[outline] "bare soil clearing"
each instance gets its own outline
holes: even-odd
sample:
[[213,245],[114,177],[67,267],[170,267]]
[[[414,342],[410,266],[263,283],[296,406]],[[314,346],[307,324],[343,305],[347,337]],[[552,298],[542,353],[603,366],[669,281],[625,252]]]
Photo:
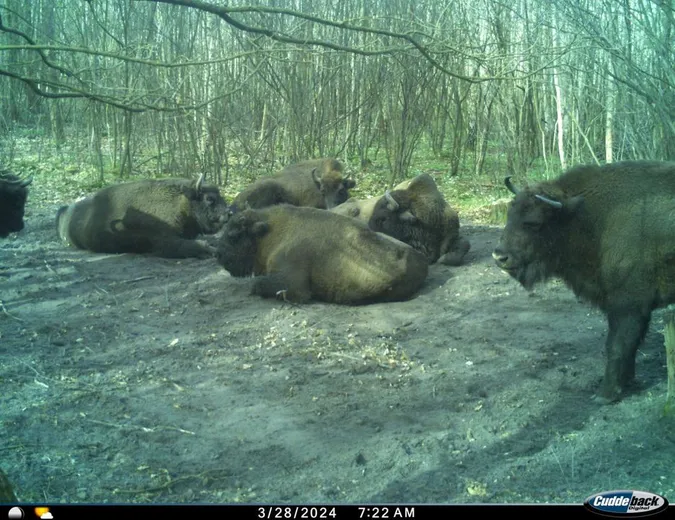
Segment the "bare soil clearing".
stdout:
[[580,302],[557,280],[528,293],[495,267],[491,256],[500,228],[463,222],[463,231],[472,244],[465,266],[433,265],[423,290],[411,301],[353,307],[318,303],[296,306],[249,295],[251,280],[233,278],[212,260],[172,260],[130,255],[99,255],[66,248],[57,239],[53,222],[58,205],[32,203],[29,195],[25,231],[0,242],[0,455],[0,462],[21,501],[78,502],[231,503],[236,502],[301,503],[430,502],[443,503],[580,502],[595,492],[624,488],[650,491],[675,501],[675,428],[661,417],[667,391],[661,313],[656,312],[637,362],[638,387],[620,403],[601,407],[590,399],[603,373],[606,326],[603,314]]

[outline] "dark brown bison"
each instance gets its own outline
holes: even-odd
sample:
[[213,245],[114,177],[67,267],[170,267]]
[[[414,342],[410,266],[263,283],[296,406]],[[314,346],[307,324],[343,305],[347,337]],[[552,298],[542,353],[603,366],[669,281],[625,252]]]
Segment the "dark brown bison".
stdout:
[[355,180],[344,178],[344,167],[341,162],[335,159],[325,158],[305,161],[287,166],[274,176],[259,179],[240,193],[233,201],[233,211],[237,211],[247,208],[258,209],[272,205],[285,203],[300,206],[305,206],[323,209],[329,209],[345,201],[349,198],[348,190],[355,186]]
[[32,176],[23,179],[6,171],[0,172],[0,237],[5,238],[11,233],[21,231],[24,227],[23,217],[28,191],[27,186],[31,184],[32,180]]
[[604,378],[596,399],[601,402],[616,401],[634,377],[636,352],[646,333],[652,310],[675,302],[675,163],[639,161],[617,163],[600,166],[578,166],[568,171],[556,180],[537,184],[519,191],[506,178],[506,185],[516,196],[509,205],[506,226],[493,256],[498,266],[529,290],[537,283],[552,277],[559,277],[581,298],[600,308],[607,316],[609,331],[606,342],[606,364]]
[[252,293],[267,297],[282,296],[290,301],[305,302],[312,298],[342,304],[357,304],[408,299],[417,291],[425,280],[429,265],[423,256],[406,244],[368,229],[366,225],[353,219],[322,210],[288,205],[277,205],[259,210],[248,209],[232,216],[225,227],[217,255],[218,261],[232,276],[241,277],[255,275]]
[[373,208],[369,221],[369,228],[389,235],[410,245],[425,255],[431,263],[438,262],[449,265],[460,265],[470,248],[470,242],[460,235],[460,227],[458,215],[445,200],[432,177],[427,174],[421,174],[413,179],[400,184],[391,191],[387,191],[377,202]]
[[110,186],[69,206],[64,206],[57,212],[57,229],[62,240],[78,248],[103,253],[142,253],[169,258],[202,257],[213,256],[215,249],[200,240],[195,240],[199,234],[213,234],[221,228],[227,219],[228,214],[227,205],[215,186],[203,185],[203,175],[196,181],[184,179],[148,180],[131,182]]

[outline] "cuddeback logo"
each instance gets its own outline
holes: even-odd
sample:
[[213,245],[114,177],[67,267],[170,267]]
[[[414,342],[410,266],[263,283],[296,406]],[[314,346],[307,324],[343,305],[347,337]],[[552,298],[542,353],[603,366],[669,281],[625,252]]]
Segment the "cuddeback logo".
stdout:
[[668,501],[663,497],[649,492],[629,490],[621,490],[617,491],[609,491],[590,496],[583,504],[590,510],[601,515],[616,517],[627,516],[639,517],[654,514],[664,510],[668,505]]

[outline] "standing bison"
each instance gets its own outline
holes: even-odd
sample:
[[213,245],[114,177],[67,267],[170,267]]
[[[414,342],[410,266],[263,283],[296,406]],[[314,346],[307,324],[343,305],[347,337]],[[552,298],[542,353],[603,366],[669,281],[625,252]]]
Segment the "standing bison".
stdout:
[[606,342],[606,364],[604,378],[596,399],[603,403],[618,400],[634,377],[636,352],[646,334],[652,310],[675,302],[675,163],[637,161],[615,163],[602,166],[578,166],[568,171],[555,181],[542,183],[517,191],[506,177],[506,186],[516,195],[509,206],[506,226],[493,256],[498,266],[528,289],[550,277],[559,277],[580,297],[601,309],[607,316],[609,331]]
[[32,181],[32,176],[23,179],[5,171],[0,173],[0,237],[5,238],[11,233],[21,231],[24,227],[23,217],[28,192],[27,187]]
[[340,161],[333,159],[325,158],[305,161],[287,166],[274,176],[262,178],[255,182],[240,193],[233,201],[233,210],[237,211],[245,208],[258,209],[272,205],[287,203],[297,206],[305,206],[323,209],[329,209],[345,201],[349,198],[348,190],[355,186],[355,180],[344,178],[344,167]]
[[200,234],[211,234],[217,232],[225,223],[228,213],[226,203],[215,186],[203,185],[203,175],[196,181],[185,179],[145,180],[115,185],[103,189],[95,194],[68,206],[61,207],[57,214],[57,229],[61,240],[78,248],[101,253],[143,253],[168,258],[201,257],[214,256],[214,249],[201,241],[194,239]]
[[335,303],[350,304],[403,300],[411,297],[422,285],[428,273],[428,263],[422,255],[407,245],[390,237],[374,232],[354,219],[313,208],[305,208],[288,205],[278,205],[258,210],[247,209],[231,217],[226,226],[217,253],[218,262],[233,276],[242,277],[254,274],[253,293],[265,297],[282,296],[290,301],[305,302],[312,298]]
[[410,245],[425,255],[430,263],[438,262],[449,265],[459,265],[470,248],[470,242],[460,235],[460,227],[458,215],[445,200],[432,177],[427,174],[421,174],[413,179],[400,184],[380,198],[373,207],[368,226],[374,230],[389,235]]

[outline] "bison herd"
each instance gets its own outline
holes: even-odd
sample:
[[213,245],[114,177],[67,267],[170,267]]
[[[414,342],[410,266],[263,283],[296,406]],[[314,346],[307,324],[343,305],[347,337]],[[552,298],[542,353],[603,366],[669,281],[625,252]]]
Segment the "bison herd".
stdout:
[[[296,302],[312,299],[344,304],[361,304],[409,299],[423,286],[430,264],[460,265],[471,245],[461,234],[458,215],[443,197],[432,177],[424,173],[376,197],[361,200],[348,197],[355,184],[338,160],[328,158],[300,162],[251,184],[228,205],[217,189],[200,179],[144,180],[111,186],[57,211],[56,232],[64,242],[78,248],[103,253],[142,253],[171,258],[212,257],[234,277],[254,276],[251,293]],[[608,323],[605,374],[596,399],[604,403],[618,400],[634,378],[636,353],[646,333],[653,310],[675,302],[675,162],[627,161],[599,166],[582,164],[554,179],[518,190],[507,176],[505,185],[515,196],[508,208],[507,221],[493,256],[497,265],[527,289],[551,277],[560,277],[575,294],[605,312]],[[24,207],[30,178],[24,180],[6,172],[0,174],[0,238],[23,229]]]

